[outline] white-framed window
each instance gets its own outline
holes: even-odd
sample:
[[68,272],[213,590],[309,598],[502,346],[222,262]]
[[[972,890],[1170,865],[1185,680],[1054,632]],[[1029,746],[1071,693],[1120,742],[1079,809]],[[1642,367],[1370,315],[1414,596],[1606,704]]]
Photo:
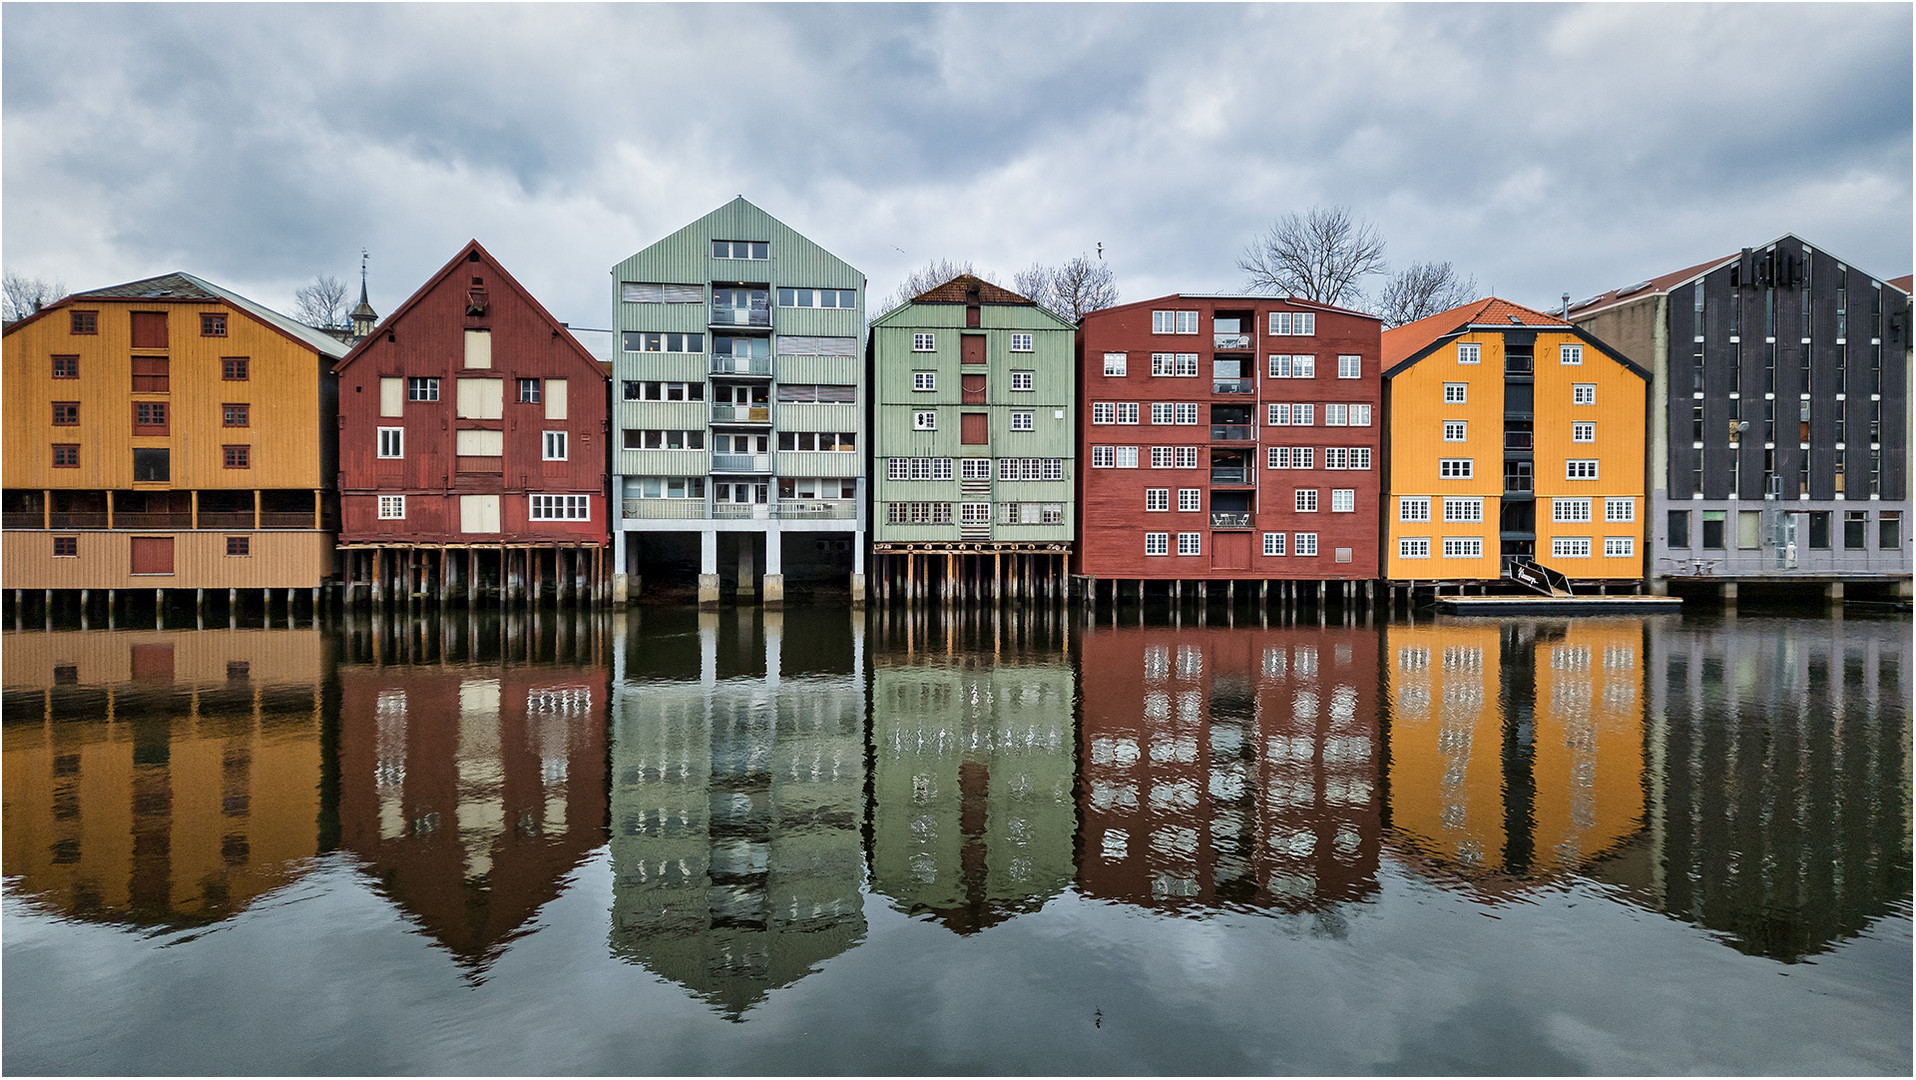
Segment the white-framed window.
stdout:
[[1291,422],[1291,405],[1287,403],[1267,403],[1267,425],[1272,426],[1289,426]]
[[1152,311],[1153,334],[1198,334],[1198,311]]
[[378,500],[378,510],[377,515],[379,520],[405,520],[406,496],[402,495],[379,495]]
[[1177,537],[1178,555],[1183,556],[1193,556],[1201,554],[1201,532],[1180,532]]
[[1095,445],[1091,448],[1092,468],[1114,468],[1115,456],[1115,447]]
[[1372,407],[1370,403],[1352,403],[1349,407],[1349,426],[1366,427],[1371,425]]
[[1341,447],[1326,447],[1324,451],[1324,469],[1329,470],[1345,470],[1349,468],[1350,448]]
[[1583,349],[1581,345],[1564,344],[1560,346],[1560,364],[1564,366],[1578,366],[1582,365]]
[[1457,348],[1457,360],[1459,364],[1473,365],[1481,363],[1481,348],[1479,344],[1473,343],[1458,343]]
[[1431,498],[1426,496],[1399,496],[1399,522],[1429,522],[1431,514]]
[[1091,408],[1091,423],[1095,426],[1115,424],[1116,408],[1113,402],[1093,402]]
[[1201,496],[1201,489],[1178,489],[1178,508],[1180,512],[1198,512],[1202,510]]
[[1114,448],[1116,452],[1116,467],[1134,469],[1138,467],[1139,453],[1138,446],[1119,446]]
[[1177,353],[1176,358],[1176,375],[1180,377],[1196,377],[1198,373],[1198,354],[1192,353]]
[[1338,378],[1343,379],[1356,379],[1361,378],[1361,355],[1338,355]]
[[918,370],[913,372],[913,391],[918,392],[932,392],[937,390],[937,372],[929,370]]
[[856,306],[857,300],[856,290],[826,288],[822,289],[781,287],[776,290],[778,305],[785,308],[803,308],[850,309]]
[[1285,556],[1287,534],[1282,532],[1264,532],[1263,537],[1263,556]]
[[1341,403],[1329,403],[1324,406],[1324,426],[1348,426],[1349,406]]
[[1461,404],[1467,402],[1468,383],[1444,383],[1444,404]]
[[1280,378],[1306,379],[1315,377],[1315,354],[1273,354],[1268,357],[1270,377],[1275,379]]
[[1568,459],[1566,463],[1566,470],[1565,479],[1570,480],[1598,480],[1598,459]]
[[1555,537],[1552,541],[1552,556],[1556,558],[1587,558],[1591,556],[1592,540],[1588,537]]
[[1605,497],[1605,522],[1634,522],[1635,499],[1631,497]]
[[1000,523],[1007,525],[1058,525],[1063,523],[1064,504],[1060,502],[1007,502],[1001,504]]
[[382,427],[377,429],[377,457],[383,459],[395,459],[404,457],[404,429],[400,427]]
[[1025,332],[1015,332],[1010,335],[1010,351],[1016,353],[1029,353],[1033,351],[1033,334]]
[[1593,443],[1595,439],[1594,422],[1588,421],[1574,421],[1573,426],[1572,438],[1573,442],[1588,443]]
[[1272,469],[1310,469],[1314,467],[1315,447],[1269,447],[1267,451],[1267,466]]
[[1592,500],[1588,498],[1553,498],[1552,503],[1552,521],[1558,523],[1579,523],[1591,521],[1592,509]]
[[1293,555],[1298,556],[1317,556],[1317,534],[1313,532],[1300,532],[1293,535]]
[[1408,559],[1428,559],[1430,555],[1430,539],[1426,537],[1402,537],[1399,541],[1399,558]]
[[925,332],[913,333],[913,352],[931,352],[936,350],[936,333]]
[[892,458],[887,460],[887,479],[895,481],[929,481],[936,480],[949,481],[952,477],[952,460],[948,458]]
[[1136,425],[1139,421],[1139,403],[1133,402],[1118,402],[1116,406],[1116,422],[1125,425]]
[[1315,332],[1315,313],[1307,312],[1271,312],[1269,316],[1269,334],[1273,336],[1313,336]]
[[1169,554],[1169,548],[1168,544],[1169,532],[1145,532],[1145,556],[1164,556]]
[[1182,469],[1193,469],[1198,467],[1198,448],[1193,446],[1174,447],[1174,467]]
[[1573,399],[1572,404],[1576,406],[1591,406],[1595,404],[1595,384],[1578,383],[1573,385]]
[[1315,426],[1315,405],[1310,403],[1299,403],[1293,405],[1292,414],[1292,426]]
[[1445,537],[1442,542],[1444,558],[1481,558],[1483,553],[1483,540],[1479,537]]
[[960,524],[990,524],[990,503],[965,502],[959,504],[959,518]]
[[[990,480],[992,465],[990,458],[966,458],[961,460],[961,478],[967,480]],[[940,479],[950,479],[950,470],[948,465],[945,470],[945,475]]]
[[407,380],[407,389],[408,401],[435,402],[439,400],[439,377],[412,377]]
[[937,412],[929,409],[924,411],[914,411],[913,416],[913,429],[920,431],[932,431],[937,429]]
[[1017,432],[1028,432],[1034,430],[1034,414],[1029,411],[1012,411],[1010,415],[1010,430]]
[[529,498],[529,520],[572,521],[589,521],[590,496],[585,495],[558,494],[531,494]]
[[563,431],[544,431],[543,436],[543,460],[554,461],[560,461],[567,460],[568,440],[568,433]]
[[[706,343],[704,333],[678,333],[627,331],[622,336],[622,350],[632,352],[704,352]],[[466,367],[491,367],[489,353],[488,362],[484,364],[467,363]]]
[[1156,425],[1169,425],[1174,423],[1175,412],[1173,403],[1167,402],[1153,402],[1151,406],[1151,424]]
[[1354,513],[1354,489],[1332,489],[1331,510],[1335,513]]
[[1145,509],[1149,512],[1169,512],[1169,488],[1146,488],[1145,493]]
[[1481,522],[1483,518],[1483,499],[1479,497],[1444,497],[1443,502],[1443,521],[1448,522]]
[[1634,537],[1604,537],[1604,556],[1608,558],[1625,558],[1634,557]]
[[1127,352],[1104,352],[1104,374],[1108,377],[1124,377],[1127,373]]
[[1267,469],[1289,469],[1291,465],[1290,447],[1274,447],[1267,447]]
[[1010,374],[1010,389],[1015,392],[1029,392],[1034,390],[1035,382],[1035,373],[1030,370],[1012,370]]
[[1294,489],[1294,511],[1301,513],[1316,513],[1318,508],[1318,489]]
[[1038,481],[1062,479],[1063,473],[1062,459],[1020,458],[999,458],[998,463],[998,479],[1002,481]]
[[1195,425],[1199,423],[1199,406],[1195,403],[1175,403],[1175,423],[1181,425]]
[[721,259],[762,260],[769,260],[769,243],[738,240],[713,240],[712,245],[712,257]]
[[1470,479],[1473,475],[1473,459],[1439,459],[1439,474],[1441,479]]
[[1155,469],[1168,469],[1174,467],[1174,448],[1167,446],[1153,446],[1150,452],[1151,467]]
[[1443,425],[1443,442],[1465,442],[1467,437],[1467,422],[1462,420],[1444,420]]

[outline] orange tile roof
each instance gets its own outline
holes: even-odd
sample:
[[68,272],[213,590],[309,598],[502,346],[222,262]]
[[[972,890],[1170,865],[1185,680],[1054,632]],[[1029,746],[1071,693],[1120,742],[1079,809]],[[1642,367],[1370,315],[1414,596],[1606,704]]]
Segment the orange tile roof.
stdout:
[[1541,327],[1568,327],[1568,323],[1560,317],[1543,313],[1496,297],[1488,297],[1385,331],[1382,336],[1382,368],[1387,372],[1393,371],[1410,357],[1438,339],[1469,326],[1492,325],[1517,325]]

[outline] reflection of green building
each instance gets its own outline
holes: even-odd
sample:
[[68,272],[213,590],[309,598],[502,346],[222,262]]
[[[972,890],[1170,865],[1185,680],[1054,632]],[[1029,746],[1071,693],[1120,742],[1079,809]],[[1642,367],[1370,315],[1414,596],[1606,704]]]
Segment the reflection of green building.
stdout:
[[1838,623],[1774,622],[1716,627],[1666,627],[1653,635],[1648,746],[1650,809],[1644,840],[1596,870],[1653,908],[1719,933],[1738,950],[1789,962],[1813,956],[1856,934],[1909,897],[1911,872],[1910,701],[1911,642],[1907,624],[1846,621]]
[[783,620],[768,614],[765,629],[766,676],[717,679],[718,618],[705,615],[700,622],[701,677],[697,682],[625,681],[615,701],[609,811],[614,889],[611,951],[682,984],[735,1019],[773,989],[795,982],[824,961],[862,940],[864,754],[862,681],[854,674],[782,679],[778,673]]
[[1065,889],[1074,877],[1074,840],[1077,824],[1074,799],[1073,670],[1064,664],[958,667],[892,664],[880,658],[873,673],[874,816],[873,829],[873,887],[910,914],[930,913],[957,932],[969,933],[1038,907]]

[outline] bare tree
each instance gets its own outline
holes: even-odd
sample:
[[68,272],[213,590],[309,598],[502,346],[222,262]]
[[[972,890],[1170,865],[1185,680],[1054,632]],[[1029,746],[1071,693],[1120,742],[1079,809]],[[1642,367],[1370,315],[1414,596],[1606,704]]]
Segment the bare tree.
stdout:
[[1449,261],[1412,264],[1392,278],[1377,296],[1374,307],[1387,328],[1400,326],[1455,307],[1475,298],[1477,284],[1474,276],[1460,276]]
[[29,277],[9,270],[0,275],[0,303],[3,307],[4,322],[11,323],[30,316],[46,305],[63,297],[66,291],[62,282],[39,277]]
[[1237,262],[1247,275],[1251,291],[1282,293],[1333,305],[1350,306],[1361,301],[1361,279],[1386,271],[1385,242],[1372,223],[1356,216],[1348,207],[1314,207],[1302,215],[1292,212],[1275,221],[1263,236],[1249,244]]
[[1114,306],[1120,297],[1110,263],[1081,254],[1056,267],[1049,267],[1035,263],[1013,276],[1018,292],[1075,323],[1090,312]]
[[308,285],[296,290],[294,317],[307,325],[321,329],[339,329],[346,327],[347,287],[342,281],[330,275],[319,275]]
[[973,274],[985,280],[992,280],[991,273],[975,271],[971,260],[953,260],[938,258],[908,274],[885,298],[873,317],[892,311],[927,291],[962,275]]

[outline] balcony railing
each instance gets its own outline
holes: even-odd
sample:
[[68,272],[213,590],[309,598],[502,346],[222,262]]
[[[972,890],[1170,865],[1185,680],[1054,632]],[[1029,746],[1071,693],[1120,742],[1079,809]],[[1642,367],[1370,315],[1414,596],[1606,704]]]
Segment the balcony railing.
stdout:
[[203,529],[251,529],[255,527],[254,515],[252,511],[226,512],[201,510],[198,516],[199,527]]
[[711,458],[711,472],[719,473],[770,474],[772,466],[771,454],[728,454],[714,453]]
[[[190,512],[131,512],[117,511],[112,515],[113,527],[119,529],[192,529],[192,516]],[[104,519],[105,515],[101,513],[100,518]]]
[[[108,515],[103,511],[63,511],[53,510],[50,515],[50,527],[54,529],[105,529],[108,525]],[[34,514],[35,520],[32,527],[39,527],[38,516]]]
[[716,423],[735,423],[770,424],[769,405],[738,405],[722,403],[714,403],[711,407],[711,422]]
[[758,503],[714,503],[710,516],[714,519],[766,519],[770,517],[771,508],[768,504]]
[[628,519],[703,519],[706,515],[706,505],[704,499],[622,499],[622,517]]
[[[34,511],[8,511],[0,515],[0,527],[12,529],[38,529],[43,527],[44,523],[42,512],[34,509]],[[103,525],[104,514],[101,515]]]
[[1529,451],[1533,449],[1533,432],[1525,431],[1511,431],[1507,430],[1504,434],[1504,449],[1508,451]]
[[316,516],[312,510],[295,512],[263,511],[259,514],[259,529],[313,529],[317,527]]
[[1211,470],[1211,482],[1215,484],[1243,485],[1249,482],[1247,469],[1242,467],[1225,467],[1213,466]]
[[1516,356],[1505,354],[1504,370],[1507,375],[1532,375],[1534,368],[1534,357],[1520,355]]
[[1255,392],[1254,379],[1214,379],[1213,394],[1250,394]]
[[857,510],[855,500],[797,499],[779,502],[775,508],[776,516],[782,519],[851,519],[856,517]]
[[710,325],[723,326],[769,327],[771,323],[770,310],[748,309],[716,305],[711,308]]
[[1234,334],[1220,333],[1214,335],[1214,348],[1220,350],[1240,350],[1247,351],[1252,348],[1252,339],[1250,334]]
[[714,354],[710,358],[709,373],[715,375],[754,376],[769,377],[772,373],[771,361],[770,357],[742,357]]
[[1211,428],[1211,440],[1216,441],[1247,441],[1253,439],[1253,429],[1251,425],[1245,424],[1232,424],[1218,425],[1214,424]]
[[1252,514],[1247,511],[1212,511],[1211,516],[1211,525],[1212,529],[1229,530],[1237,530],[1250,529],[1252,525]]

